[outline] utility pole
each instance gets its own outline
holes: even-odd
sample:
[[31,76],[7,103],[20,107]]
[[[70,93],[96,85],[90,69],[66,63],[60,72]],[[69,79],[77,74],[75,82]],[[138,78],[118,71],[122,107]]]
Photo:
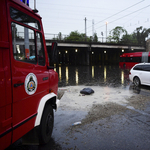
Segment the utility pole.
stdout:
[[86,20],[87,20],[85,16],[85,42],[86,40]]
[[102,44],[103,42],[103,32],[101,32],[102,38]]

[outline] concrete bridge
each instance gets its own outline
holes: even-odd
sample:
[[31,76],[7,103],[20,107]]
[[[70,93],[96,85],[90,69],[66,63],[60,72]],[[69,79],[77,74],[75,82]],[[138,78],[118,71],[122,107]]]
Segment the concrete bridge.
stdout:
[[[99,65],[108,64],[115,65],[119,63],[120,57],[121,53],[132,52],[145,51],[145,49],[143,46],[139,45],[129,45],[121,44],[103,43],[98,43],[80,42],[66,42],[58,41],[57,43],[59,53],[58,62],[59,64],[82,65]],[[48,50],[50,50],[52,41],[50,40],[46,40],[46,45]]]

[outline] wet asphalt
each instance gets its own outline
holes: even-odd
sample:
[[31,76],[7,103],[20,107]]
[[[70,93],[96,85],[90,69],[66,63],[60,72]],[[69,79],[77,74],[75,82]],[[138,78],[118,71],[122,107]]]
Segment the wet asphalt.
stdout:
[[[59,77],[59,87],[60,91],[64,94],[61,99],[61,105],[57,112],[55,112],[55,117],[54,128],[51,141],[45,145],[40,146],[36,143],[29,144],[22,143],[21,138],[13,147],[13,149],[36,150],[86,150],[90,149],[101,150],[135,150],[146,150],[150,149],[150,87],[144,86],[136,88],[129,80],[129,70],[122,70],[117,66],[60,66],[55,69],[58,73]],[[84,95],[80,94],[80,90],[84,87],[90,87],[94,88],[95,92],[91,97]],[[82,122],[78,125],[72,125],[76,122]],[[96,91],[101,90],[98,92]]]

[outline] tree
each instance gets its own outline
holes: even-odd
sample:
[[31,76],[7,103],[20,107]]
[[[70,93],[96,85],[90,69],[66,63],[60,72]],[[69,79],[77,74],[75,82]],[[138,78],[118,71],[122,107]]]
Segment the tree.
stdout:
[[79,35],[81,34],[77,32],[79,31],[74,31],[70,33],[70,35],[65,39],[68,41],[81,41],[81,37],[83,36]]
[[108,41],[111,42],[112,42],[113,39],[113,42],[118,43],[122,40],[121,39],[122,36],[127,34],[127,31],[122,27],[118,26],[116,27],[112,30],[110,32],[110,36],[108,37]]
[[98,42],[98,40],[97,33],[94,33],[93,36],[93,42]]
[[126,44],[138,44],[138,42],[134,35],[132,34],[126,34],[122,36],[121,43]]
[[[80,34],[78,31],[73,31],[73,33],[72,31],[66,39],[65,37],[65,40],[70,41],[74,41],[81,42],[85,41],[85,34],[83,33]],[[88,37],[86,37],[86,41],[89,42],[92,40]]]
[[150,32],[150,28],[146,29],[145,27],[144,30],[142,26],[141,26],[137,28],[136,29],[133,33],[133,37],[136,39],[138,44],[143,44],[141,45],[146,46],[146,40],[145,42],[146,36],[147,38]]

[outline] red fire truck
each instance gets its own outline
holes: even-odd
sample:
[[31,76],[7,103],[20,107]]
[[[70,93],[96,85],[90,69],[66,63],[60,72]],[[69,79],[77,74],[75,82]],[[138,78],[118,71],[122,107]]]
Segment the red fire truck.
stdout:
[[42,25],[41,18],[37,13],[36,9],[32,10],[30,7],[19,0],[0,0],[0,150],[4,149],[10,145],[30,131],[34,130],[38,131],[38,134],[40,143],[47,143],[50,139],[52,133],[54,118],[53,109],[57,110],[59,104],[59,100],[57,99],[58,81],[58,75],[49,64],[49,58],[47,54],[46,46],[43,29]]

